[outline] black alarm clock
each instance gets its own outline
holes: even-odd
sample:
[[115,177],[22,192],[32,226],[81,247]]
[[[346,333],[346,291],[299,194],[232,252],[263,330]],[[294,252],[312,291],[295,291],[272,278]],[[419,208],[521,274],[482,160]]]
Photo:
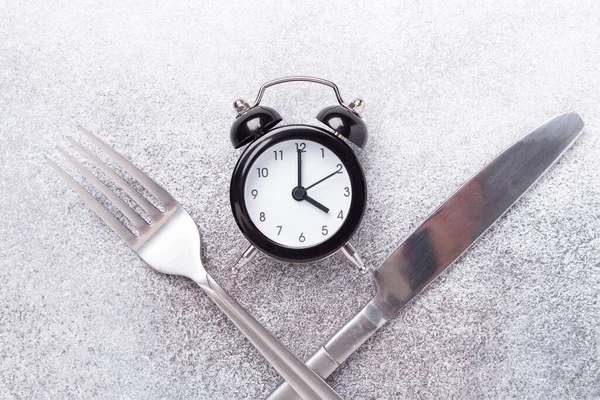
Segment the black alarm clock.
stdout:
[[[236,223],[251,245],[243,254],[233,271],[251,260],[258,251],[279,260],[296,263],[319,260],[341,250],[353,264],[364,270],[364,264],[349,240],[360,224],[365,208],[367,191],[364,173],[355,153],[348,142],[363,149],[367,141],[367,128],[360,115],[364,108],[364,101],[357,99],[346,106],[336,85],[328,80],[310,77],[287,77],[268,82],[261,87],[253,106],[242,100],[235,101],[237,116],[229,134],[235,149],[246,146],[233,171],[230,189],[231,206]],[[294,81],[314,82],[333,88],[339,104],[322,109],[316,117],[325,127],[304,124],[280,125],[282,118],[275,109],[260,105],[265,89],[276,84]]]

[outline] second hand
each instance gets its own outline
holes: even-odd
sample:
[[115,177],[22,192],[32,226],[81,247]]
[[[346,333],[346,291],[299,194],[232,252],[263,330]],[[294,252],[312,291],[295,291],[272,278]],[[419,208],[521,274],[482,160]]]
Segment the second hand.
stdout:
[[336,171],[325,177],[313,184],[305,188],[307,190],[326,180],[335,175],[342,172],[338,170],[336,170]]

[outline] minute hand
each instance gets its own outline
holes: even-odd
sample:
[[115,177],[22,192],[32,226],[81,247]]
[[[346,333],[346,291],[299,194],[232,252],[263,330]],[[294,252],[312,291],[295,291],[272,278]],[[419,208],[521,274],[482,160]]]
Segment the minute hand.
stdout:
[[297,186],[300,187],[302,186],[302,150],[298,149],[297,152],[297,182],[298,182]]
[[[363,343],[451,264],[526,192],[578,137],[584,126],[582,119],[575,113],[567,113],[556,117],[537,128],[507,149],[466,183],[424,221],[375,271],[374,275],[377,287],[377,291],[373,299],[310,358],[307,365],[323,378],[327,377]],[[270,395],[268,399],[297,399],[296,395],[288,384],[283,384]]]
[[341,173],[341,171],[340,170],[336,170],[336,171],[323,178],[320,180],[305,188],[307,190],[326,180],[339,173]]

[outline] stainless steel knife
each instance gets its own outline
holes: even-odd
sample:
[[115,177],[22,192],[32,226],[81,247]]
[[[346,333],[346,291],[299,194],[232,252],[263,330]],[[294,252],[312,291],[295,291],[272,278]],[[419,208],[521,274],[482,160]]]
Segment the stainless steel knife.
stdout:
[[[308,360],[307,365],[323,378],[327,377],[376,331],[398,312],[462,254],[538,180],[545,172],[574,142],[583,130],[584,122],[577,113],[566,113],[553,118],[529,133],[504,151],[462,186],[425,220],[374,272],[377,291],[373,299],[353,318],[349,321]],[[267,399],[292,399],[298,397],[288,384],[284,382]]]

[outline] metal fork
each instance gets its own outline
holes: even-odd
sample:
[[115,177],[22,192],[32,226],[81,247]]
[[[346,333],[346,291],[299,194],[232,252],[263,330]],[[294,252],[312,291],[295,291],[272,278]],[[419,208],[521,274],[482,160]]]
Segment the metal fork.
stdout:
[[49,163],[58,173],[78,194],[91,209],[149,266],[162,273],[184,276],[195,281],[242,332],[284,379],[305,399],[342,399],[339,395],[308,367],[275,338],[212,279],[202,265],[201,256],[201,242],[198,229],[192,218],[175,199],[149,177],[104,142],[83,128],[79,128],[84,135],[138,182],[166,208],[164,212],[158,209],[107,165],[81,144],[73,139],[68,137],[69,142],[84,156],[114,182],[152,218],[153,223],[149,224],[135,211],[102,182],[89,170],[66,151],[59,147],[57,149],[87,181],[103,194],[128,220],[140,232],[137,236],[129,229],[82,186],[58,165],[49,159]]

